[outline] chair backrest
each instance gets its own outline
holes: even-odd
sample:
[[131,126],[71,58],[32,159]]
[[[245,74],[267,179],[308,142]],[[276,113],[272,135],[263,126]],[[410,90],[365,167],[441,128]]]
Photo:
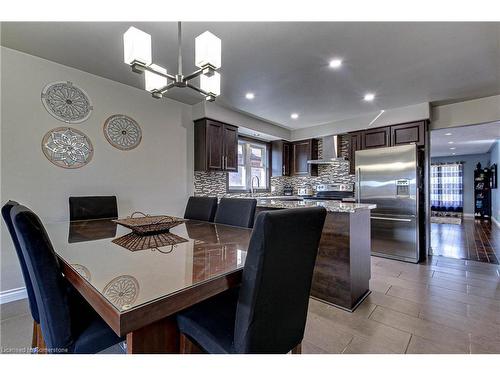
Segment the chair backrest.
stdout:
[[118,216],[117,201],[116,196],[87,196],[83,197],[69,197],[70,221],[81,220],[104,219],[116,219]]
[[327,210],[321,207],[263,211],[258,215],[252,235],[244,268],[237,307],[233,348],[236,353],[286,353],[301,342],[304,334],[313,270]]
[[241,227],[252,228],[254,223],[255,211],[257,202],[255,199],[241,198],[221,198],[215,217],[215,222],[217,223]]
[[184,215],[185,219],[197,220],[202,221],[213,222],[217,208],[217,197],[211,197],[191,196],[188,201]]
[[11,212],[12,208],[19,205],[17,202],[9,200],[2,208],[2,216],[5,222],[11,237],[16,252],[20,263],[23,277],[26,287],[29,303],[31,314],[35,322],[39,323],[40,322],[38,310],[33,290],[32,282],[29,274],[23,254],[21,250],[17,236],[11,218]]
[[35,298],[37,303],[43,337],[48,349],[64,350],[71,348],[73,344],[67,286],[62,275],[56,255],[43,225],[37,215],[27,208],[21,205],[12,207],[11,214],[12,222],[23,254],[33,287]]

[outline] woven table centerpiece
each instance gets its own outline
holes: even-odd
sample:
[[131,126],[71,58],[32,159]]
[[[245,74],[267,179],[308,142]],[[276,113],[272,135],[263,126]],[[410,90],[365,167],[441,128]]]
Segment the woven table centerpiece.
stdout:
[[[165,232],[172,228],[185,222],[186,220],[182,218],[172,216],[160,215],[153,216],[147,215],[141,212],[134,212],[131,216],[123,219],[117,219],[113,221],[132,230],[135,233],[139,235],[147,235]],[[139,217],[134,217],[135,214],[143,215]]]

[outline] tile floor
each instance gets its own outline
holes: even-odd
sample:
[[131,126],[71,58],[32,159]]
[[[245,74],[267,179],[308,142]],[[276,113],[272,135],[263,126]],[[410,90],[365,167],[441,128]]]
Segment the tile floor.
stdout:
[[431,223],[431,245],[433,254],[443,256],[461,259],[472,260],[489,263],[499,264],[500,254],[500,229],[490,222],[486,221],[481,221],[467,218],[460,224],[445,224]]
[[[353,314],[311,299],[302,353],[500,353],[500,266],[485,263],[434,256],[428,263],[416,265],[380,258],[372,257],[371,294]],[[23,300],[1,305],[0,347],[7,348],[25,347],[30,344],[32,323],[28,310],[27,302]],[[119,346],[108,349],[107,353],[123,353]]]

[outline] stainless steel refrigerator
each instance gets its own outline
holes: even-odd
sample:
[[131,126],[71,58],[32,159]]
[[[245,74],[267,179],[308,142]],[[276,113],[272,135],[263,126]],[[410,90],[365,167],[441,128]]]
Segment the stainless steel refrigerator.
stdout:
[[373,203],[378,206],[371,212],[372,255],[384,257],[417,263],[425,255],[423,235],[424,230],[423,191],[423,177],[422,168],[419,164],[419,155],[416,145],[405,145],[399,146],[355,151],[356,177],[356,193],[357,201],[361,203]]

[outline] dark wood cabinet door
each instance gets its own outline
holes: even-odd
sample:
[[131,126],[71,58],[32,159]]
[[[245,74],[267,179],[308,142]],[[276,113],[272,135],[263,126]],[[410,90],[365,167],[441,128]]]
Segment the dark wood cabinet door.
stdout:
[[224,157],[225,157],[223,169],[227,171],[233,172],[238,170],[238,154],[237,156],[238,148],[238,134],[237,127],[229,125],[224,125],[223,131],[224,147]]
[[418,146],[425,146],[425,121],[421,121],[419,122],[409,123],[393,126],[391,126],[391,145],[394,146],[409,144],[415,143]]
[[272,163],[272,177],[286,176],[290,176],[290,165],[291,143],[281,140],[273,141],[271,145]]
[[291,147],[290,143],[286,142],[284,144],[283,142],[282,159],[282,175],[285,176],[290,176],[290,161]]
[[356,133],[350,133],[349,146],[349,155],[350,169],[350,173],[353,174],[355,173],[355,152],[362,149],[362,132],[358,132]]
[[390,147],[390,127],[382,127],[363,131],[362,142],[362,149],[367,149],[385,147]]
[[317,158],[318,149],[317,148],[317,141],[313,139],[308,139],[310,140],[299,141],[292,143],[291,162],[291,176],[317,176],[317,165],[311,165],[307,163],[308,160]]
[[207,169],[212,170],[223,170],[223,156],[224,148],[223,144],[224,126],[223,124],[218,122],[207,120],[206,125],[206,135]]

